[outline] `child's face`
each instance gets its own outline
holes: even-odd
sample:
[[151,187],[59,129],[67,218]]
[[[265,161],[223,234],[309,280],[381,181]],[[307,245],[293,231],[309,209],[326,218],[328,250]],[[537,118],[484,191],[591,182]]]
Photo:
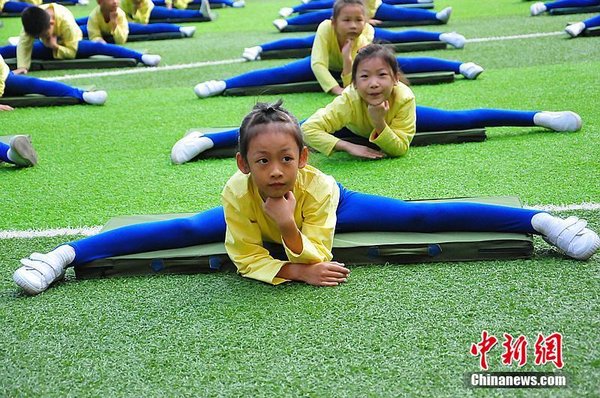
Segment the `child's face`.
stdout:
[[40,39],[48,40],[53,36],[54,32],[54,26],[55,24],[53,15],[52,17],[51,15],[49,28],[45,31],[41,32],[39,36]]
[[116,11],[120,4],[120,0],[98,0],[98,3],[102,11]]
[[394,76],[390,67],[386,61],[380,57],[372,57],[364,60],[358,65],[357,72],[355,79],[355,86],[361,98],[370,105],[378,105],[389,99],[391,95],[394,86],[397,81],[397,76]]
[[341,9],[338,16],[332,20],[332,25],[339,39],[345,41],[349,39],[354,39],[360,35],[364,28],[366,23],[366,19],[363,7],[357,4],[350,4]]
[[237,154],[237,160],[238,168],[246,174],[250,173],[253,181],[264,201],[268,197],[276,198],[282,197],[288,192],[293,190],[296,180],[298,170],[306,165],[309,150],[305,147],[300,149],[290,132],[286,131],[289,127],[282,123],[270,123],[259,127],[264,129],[250,141],[248,147],[247,160],[243,159],[240,153]]

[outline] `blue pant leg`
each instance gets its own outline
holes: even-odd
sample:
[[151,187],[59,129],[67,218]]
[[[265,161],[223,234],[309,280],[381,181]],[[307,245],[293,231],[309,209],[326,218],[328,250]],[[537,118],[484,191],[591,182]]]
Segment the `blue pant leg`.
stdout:
[[383,3],[393,5],[414,4],[418,4],[418,0],[383,0]]
[[449,231],[474,232],[493,232],[536,233],[531,224],[531,218],[540,211],[494,205],[467,202],[439,203],[409,202],[396,199],[350,191],[342,189],[337,214],[336,232],[380,231],[391,232],[445,232]]
[[332,17],[332,12],[331,8],[326,10],[316,11],[296,16],[292,18],[288,18],[287,21],[289,25],[305,25],[318,24]]
[[425,9],[416,9],[397,7],[386,4],[382,4],[377,10],[374,17],[376,19],[384,21],[437,21],[436,13]]
[[500,126],[534,126],[533,117],[538,112],[532,111],[521,111],[494,109],[484,109],[462,110],[452,111],[420,106],[416,106],[416,131],[421,132],[455,130],[460,130]]
[[9,13],[20,13],[24,10],[32,5],[33,4],[23,2],[15,1],[7,1],[9,2],[5,3],[1,10],[2,12]]
[[333,9],[334,1],[332,0],[322,0],[320,1],[312,1],[308,3],[299,5],[292,7],[295,13],[309,11],[329,9]]
[[83,91],[60,82],[45,80],[25,75],[16,75],[10,72],[5,82],[5,96],[20,96],[28,94],[39,94],[54,97],[72,97],[77,99],[81,102],[83,102]]
[[87,25],[81,25],[79,26],[82,32],[83,38],[85,39],[89,39],[88,28],[87,30]]
[[80,265],[94,260],[118,255],[122,255],[152,251],[180,248],[195,245],[224,241],[226,226],[222,207],[217,207],[190,217],[154,222],[145,223],[123,227],[69,243],[67,243],[75,249],[76,257],[72,265]]
[[151,34],[169,32],[180,32],[180,27],[174,24],[166,23],[145,24],[133,23],[129,22],[128,25],[129,29],[129,33],[132,35]]
[[398,57],[397,60],[401,70],[405,73],[437,72],[438,71],[450,71],[457,74],[460,73],[459,68],[462,63],[457,61],[452,61],[438,58],[426,57]]
[[204,134],[204,136],[212,140],[214,144],[214,149],[221,148],[227,148],[236,147],[238,143],[239,129],[234,129],[222,132],[208,133]]
[[50,48],[46,47],[43,43],[37,40],[36,40],[33,45],[32,52],[32,59],[50,60],[54,59],[53,52]]
[[83,25],[87,25],[88,19],[88,17],[81,17],[76,19],[76,23],[81,27]]
[[313,42],[314,44],[315,34],[310,36],[301,38],[291,38],[279,40],[267,43],[260,46],[263,50],[263,52],[279,50],[295,49],[308,48],[312,48]]
[[600,0],[559,0],[554,2],[545,3],[547,10],[559,8],[576,7],[587,7],[596,6],[600,5]]
[[150,21],[159,19],[175,19],[196,18],[202,15],[199,10],[188,10],[170,9],[163,7],[156,6],[152,10],[150,16]]
[[112,44],[108,44],[86,40],[81,40],[79,43],[76,58],[88,58],[94,55],[105,55],[117,58],[133,58],[140,62],[141,62],[142,54],[136,51],[127,48]]
[[153,4],[156,6],[166,7],[166,1],[164,0],[152,0]]
[[16,58],[16,54],[17,46],[8,45],[0,47],[0,56],[1,56],[5,59],[12,58]]
[[379,28],[375,28],[375,33],[374,37],[375,39],[387,41],[391,43],[418,42],[425,41],[439,41],[440,32],[431,32],[415,30],[395,31],[387,30]]
[[224,4],[230,7],[234,7],[233,6],[234,1],[232,0],[209,0],[209,3],[214,4]]
[[14,164],[14,162],[8,158],[8,151],[10,148],[10,146],[9,145],[2,142],[0,142],[0,161],[6,162],[9,163]]
[[279,84],[308,81],[311,81],[316,79],[310,65],[311,61],[310,57],[308,57],[277,67],[253,71],[225,80],[227,88],[249,87],[273,84]]
[[586,28],[591,28],[595,27],[600,26],[600,15],[593,17],[583,21],[584,24]]

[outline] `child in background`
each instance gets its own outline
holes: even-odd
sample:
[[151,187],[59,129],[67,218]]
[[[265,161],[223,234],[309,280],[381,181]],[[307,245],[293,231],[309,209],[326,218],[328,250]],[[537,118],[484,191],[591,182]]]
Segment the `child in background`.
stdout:
[[[335,150],[347,152],[357,157],[379,159],[385,156],[402,156],[407,152],[415,132],[461,130],[497,126],[540,126],[556,131],[578,131],[581,127],[581,118],[573,112],[544,112],[491,109],[480,109],[460,111],[448,111],[415,105],[415,96],[406,84],[394,55],[387,47],[377,44],[370,44],[359,51],[354,61],[351,73],[353,83],[328,105],[303,122],[302,127],[308,145],[316,150],[329,155]],[[212,133],[192,132],[177,142],[172,148],[171,159],[174,164],[181,164],[191,160],[206,150],[213,148],[231,148],[237,144],[238,130],[234,129],[226,132]],[[364,146],[339,139],[349,135],[365,138]],[[368,143],[377,145],[380,150],[369,148]]]
[[580,7],[587,7],[600,6],[600,0],[557,0],[559,1],[549,2],[544,3],[542,2],[536,2],[530,6],[530,10],[531,16],[536,16],[548,11],[559,8]]
[[134,35],[170,32],[181,32],[187,37],[192,37],[196,29],[194,26],[185,27],[181,27],[172,24],[160,23],[148,25],[133,23],[128,23],[126,14],[123,10],[119,8],[120,0],[97,0],[98,6],[93,9],[87,21],[87,26],[81,28],[84,36],[88,36],[90,40],[106,43],[105,37],[111,37],[115,44],[125,44],[130,33]]
[[[364,0],[364,4],[367,12],[367,18],[373,25],[377,25],[382,21],[429,21],[434,24],[443,23],[447,23],[452,12],[452,8],[448,7],[437,13],[428,10],[404,8],[382,3],[382,0]],[[305,25],[318,24],[328,19],[332,18],[333,11],[329,9],[311,12],[288,19],[277,19],[273,21],[274,26],[281,31],[289,25]],[[282,9],[284,13],[290,9]]]
[[[295,280],[321,286],[335,286],[346,281],[350,272],[345,266],[332,260],[332,248],[334,233],[365,231],[432,232],[452,231],[503,232],[538,234],[573,258],[583,260],[590,258],[600,246],[600,237],[586,226],[586,222],[575,217],[564,220],[542,211],[466,202],[442,203],[410,202],[346,190],[331,177],[308,165],[308,150],[303,143],[301,130],[295,118],[280,106],[280,101],[272,105],[258,104],[244,119],[240,128],[239,151],[236,158],[239,171],[230,178],[222,193],[223,206],[189,217],[127,226],[61,245],[46,254],[34,253],[21,261],[22,265],[13,275],[14,282],[30,294],[38,294],[63,277],[66,267],[81,265],[99,258],[224,241],[228,255],[243,276],[272,284]],[[284,261],[273,258],[262,242],[282,243],[287,257]]]
[[[0,48],[0,55],[6,58],[17,58],[17,69],[13,72],[16,74],[27,73],[30,67],[32,58],[48,60],[61,59],[87,58],[94,55],[105,55],[122,58],[133,58],[147,66],[156,66],[161,60],[159,55],[144,54],[122,47],[110,44],[82,40],[82,33],[70,11],[58,4],[53,3],[45,5],[28,7],[22,14],[23,30],[19,37],[19,42],[17,46],[8,46]],[[35,38],[39,38],[39,42],[34,42]]]
[[209,5],[208,0],[201,0],[201,6],[199,10],[186,10],[170,9],[166,7],[161,7],[155,6],[152,0],[123,0],[121,3],[121,7],[127,16],[129,21],[145,25],[151,23],[155,23],[154,20],[174,19],[172,20],[181,19],[200,18],[202,17],[211,18],[210,6]]
[[[343,90],[334,74],[341,77],[343,87],[350,83],[350,74],[352,61],[358,50],[373,41],[374,35],[374,28],[366,22],[366,11],[362,0],[337,0],[334,7],[333,19],[324,21],[319,25],[312,49],[311,56],[288,64],[284,66],[251,72],[222,81],[213,80],[197,84],[194,90],[197,96],[203,98],[220,94],[227,88],[247,87],[308,81],[316,79],[324,91],[338,96]],[[438,71],[450,71],[461,74],[468,79],[475,79],[484,70],[480,66],[470,62],[466,63],[436,58],[422,57],[399,57],[398,62],[405,73],[433,72]]]
[[23,75],[17,75],[10,71],[2,56],[0,54],[0,103],[2,96],[21,96],[29,94],[39,94],[52,97],[72,97],[77,99],[82,103],[86,103],[96,105],[100,105],[104,104],[107,98],[107,93],[104,91],[85,91],[72,87],[60,82],[45,80]]
[[[61,0],[62,5],[79,5],[84,6],[89,4],[89,0]],[[23,0],[26,2],[35,5],[40,6],[38,5],[54,3],[56,1],[52,0]]]
[[[160,6],[170,8],[174,7],[178,9],[186,9],[193,4],[194,6],[201,5],[201,0],[152,0],[155,6]],[[209,5],[213,6],[218,4],[224,6],[235,8],[241,8],[245,7],[245,0],[209,0]]]
[[26,2],[15,1],[5,0],[0,0],[0,12],[15,14],[20,14],[22,11],[31,6],[31,4]]
[[600,14],[596,16],[583,21],[574,23],[569,25],[565,28],[565,32],[570,36],[574,38],[578,36],[586,29],[592,28],[600,26]]
[[[6,144],[0,141],[0,163],[5,162],[20,167],[26,167],[35,166],[37,163],[37,154],[32,145],[30,138],[24,135],[16,135],[10,138],[9,144]],[[12,110],[3,105],[0,105],[0,110]]]

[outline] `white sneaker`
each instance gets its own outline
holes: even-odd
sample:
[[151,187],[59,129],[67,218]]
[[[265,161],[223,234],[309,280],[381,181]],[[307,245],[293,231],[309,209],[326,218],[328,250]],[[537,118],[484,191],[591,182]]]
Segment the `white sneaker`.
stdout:
[[255,61],[259,59],[260,59],[260,55],[262,52],[262,47],[258,46],[254,46],[256,47],[245,48],[242,56],[248,61]]
[[92,91],[84,92],[83,95],[83,100],[87,103],[93,105],[102,105],[106,102],[107,98],[107,92],[102,90],[98,90],[100,91]]
[[567,26],[565,29],[565,32],[574,38],[581,34],[586,28],[585,24],[582,22],[577,22]]
[[284,7],[279,10],[279,15],[284,18],[286,18],[293,14],[294,12],[293,8],[289,7]]
[[89,0],[78,0],[77,5],[84,6],[88,5],[89,4]]
[[199,98],[204,98],[221,94],[226,88],[226,84],[225,81],[210,80],[202,83],[197,84],[194,89],[194,91]]
[[536,16],[546,11],[547,9],[544,3],[542,2],[536,2],[530,6],[530,12],[531,16]]
[[539,112],[535,114],[533,120],[535,125],[547,128],[559,132],[572,132],[579,131],[582,126],[582,120],[579,115],[571,111],[555,112],[547,112]]
[[430,4],[428,3],[433,3],[433,0],[418,0],[417,3],[425,3]]
[[214,145],[213,141],[209,138],[205,137],[203,133],[195,131],[192,131],[177,142],[173,147],[171,153],[171,160],[173,164],[182,164],[191,160],[206,150],[211,149]]
[[201,4],[199,10],[199,12],[203,15],[201,16],[207,17],[211,20],[215,19],[215,15],[212,13],[209,2],[208,0],[201,0]]
[[10,138],[9,145],[8,158],[14,162],[18,166],[26,167],[33,166],[37,164],[38,157],[36,152],[32,145],[30,137],[23,135],[17,135]]
[[13,46],[17,46],[19,42],[19,37],[17,36],[13,36],[15,37],[9,37],[8,39],[8,43]]
[[447,33],[442,33],[439,37],[440,41],[447,43],[456,48],[461,49],[464,47],[465,43],[466,40],[464,36],[455,32],[451,32]]
[[180,27],[180,32],[186,37],[192,37],[194,34],[196,30],[196,27],[194,26],[183,26],[185,27]]
[[232,5],[233,8],[241,8],[245,7],[245,0],[236,0]]
[[473,80],[477,78],[484,70],[482,67],[472,62],[471,62],[460,64],[459,71],[466,79]]
[[280,31],[282,31],[287,27],[288,23],[285,19],[277,19],[273,21],[273,25]]
[[447,23],[451,15],[452,11],[452,7],[447,7],[437,13],[436,14],[436,19],[437,19],[444,23]]
[[545,241],[557,247],[570,257],[580,260],[588,260],[600,247],[600,237],[593,231],[587,228],[587,221],[573,216],[566,219],[562,219],[555,217],[556,223],[550,227],[550,232],[543,237]]
[[14,282],[29,294],[32,295],[38,294],[44,291],[53,283],[63,278],[65,273],[64,267],[59,264],[51,257],[45,254],[38,253],[34,253],[29,257],[20,261],[22,266],[15,271],[13,275]]
[[156,66],[160,63],[161,59],[161,55],[148,54],[144,54],[141,59],[143,64],[147,66]]

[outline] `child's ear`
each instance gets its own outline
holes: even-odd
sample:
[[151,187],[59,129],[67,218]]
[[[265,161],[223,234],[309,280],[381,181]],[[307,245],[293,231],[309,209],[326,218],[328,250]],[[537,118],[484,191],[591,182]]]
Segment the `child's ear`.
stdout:
[[246,161],[238,151],[236,154],[236,159],[238,168],[241,172],[245,174],[249,174],[250,173],[250,169]]
[[300,152],[299,164],[299,168],[303,168],[307,165],[308,159],[309,150],[308,149],[305,145]]

